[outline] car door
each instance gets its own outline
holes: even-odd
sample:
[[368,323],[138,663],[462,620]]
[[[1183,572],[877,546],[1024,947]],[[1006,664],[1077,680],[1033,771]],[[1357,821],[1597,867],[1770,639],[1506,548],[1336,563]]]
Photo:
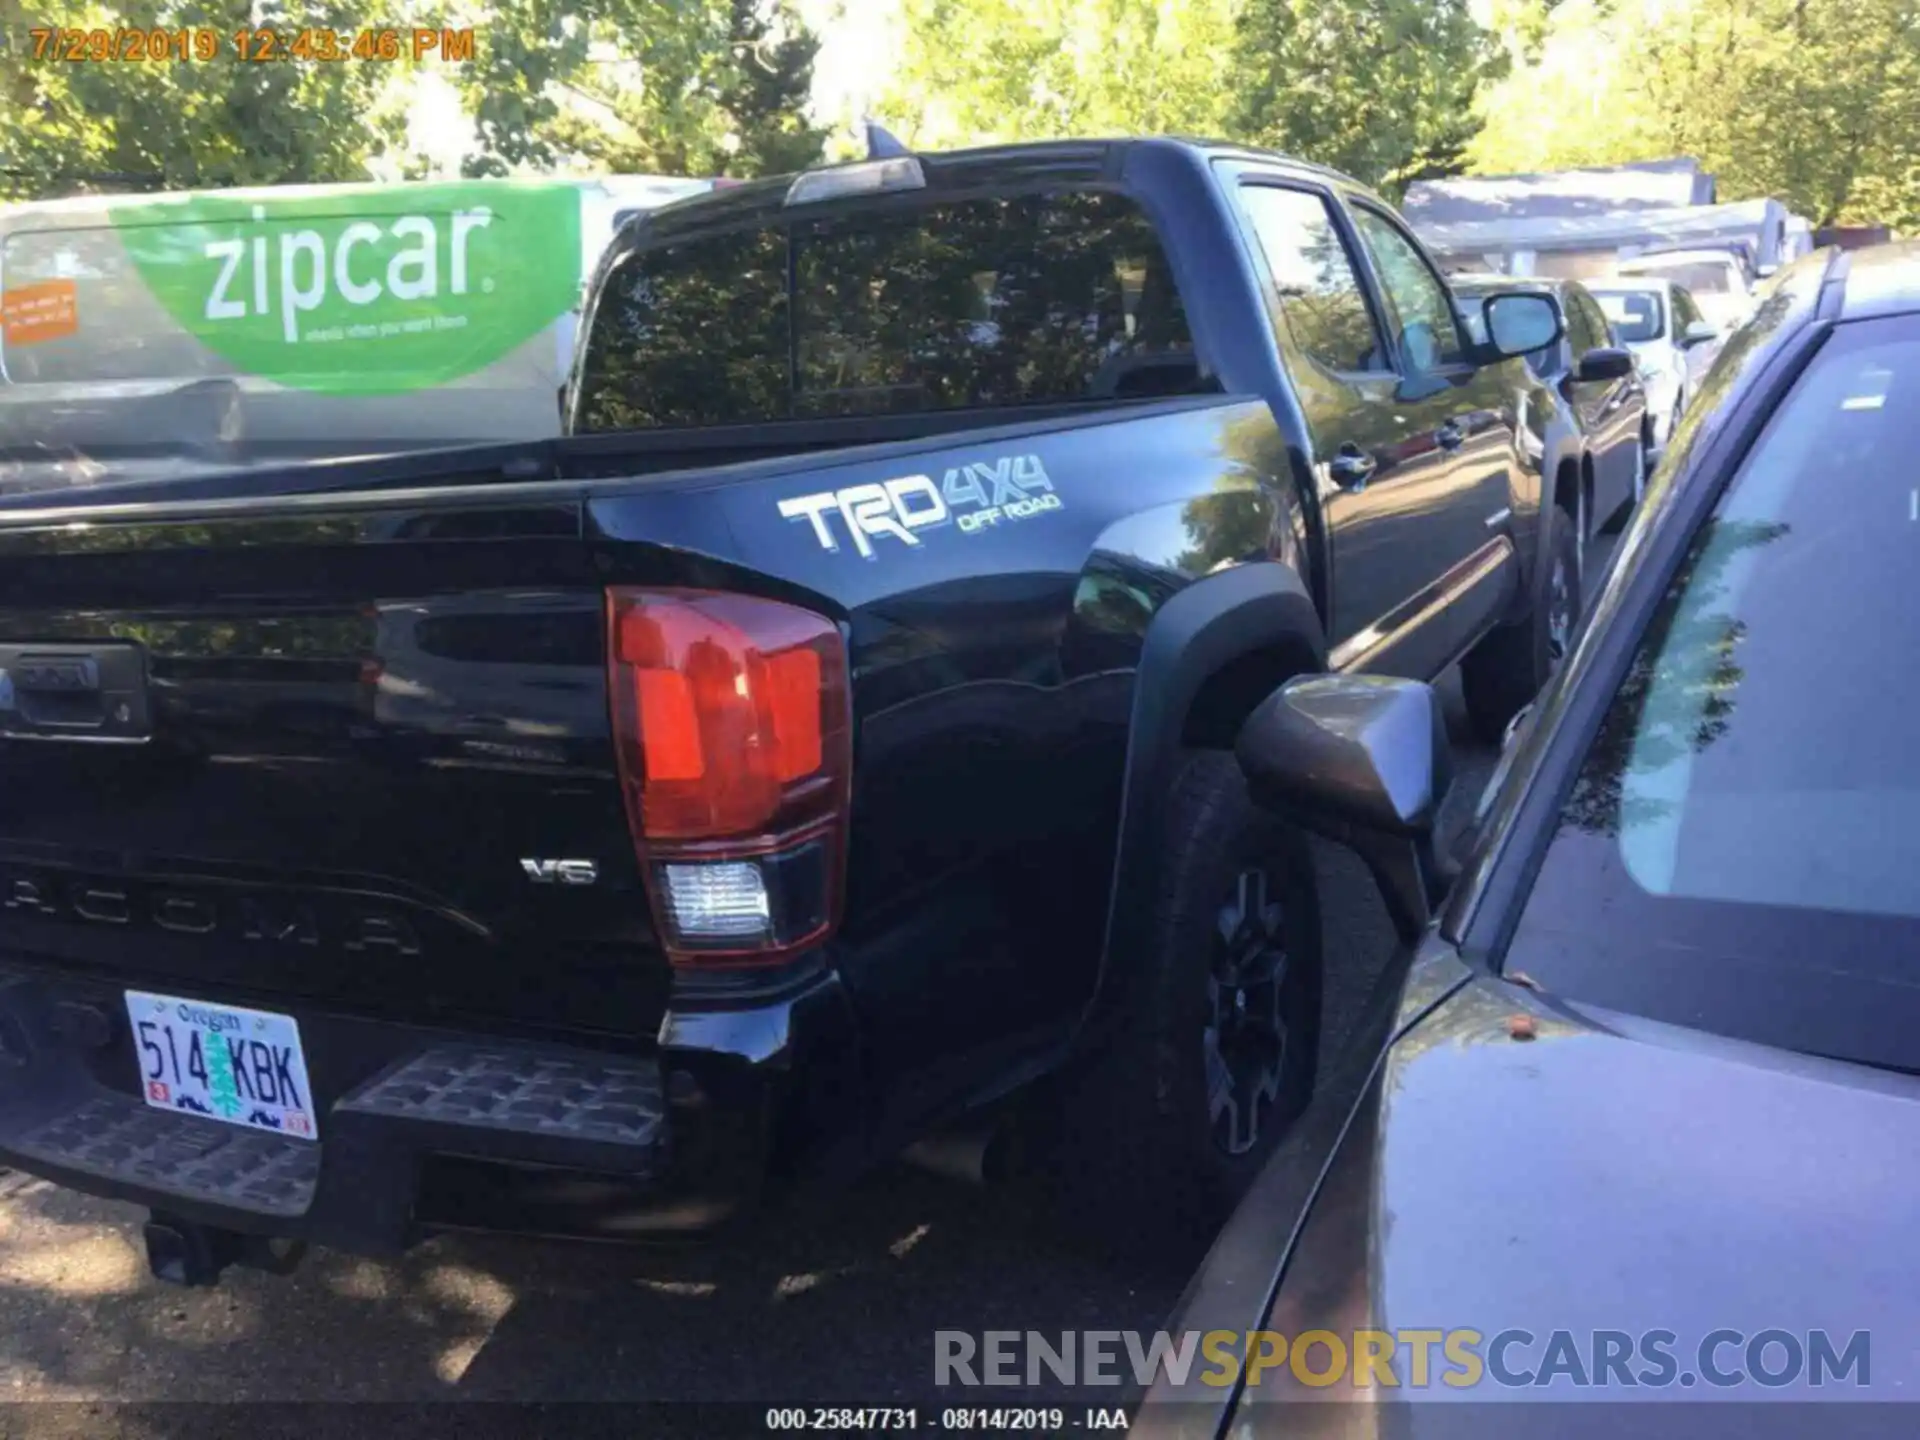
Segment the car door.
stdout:
[[1513,488],[1515,382],[1524,368],[1520,363],[1476,367],[1452,295],[1425,253],[1392,213],[1356,196],[1346,199],[1385,321],[1396,370],[1395,410],[1417,437],[1430,438],[1439,449],[1417,492],[1399,500],[1412,508],[1401,559],[1408,584],[1424,583],[1399,648],[1411,659],[1392,665],[1393,673],[1424,675],[1436,649],[1444,650],[1443,664],[1480,633],[1505,599],[1514,556],[1510,531]]
[[[1634,471],[1640,445],[1644,411],[1643,386],[1636,372],[1613,381],[1592,382],[1594,413],[1589,429],[1595,467],[1595,521],[1613,513],[1632,496]],[[1591,348],[1624,348],[1595,299],[1582,286],[1568,285],[1565,292],[1570,309],[1579,315]]]
[[1237,191],[1240,220],[1263,277],[1283,365],[1308,424],[1315,487],[1330,560],[1327,580],[1330,657],[1333,666],[1425,677],[1444,662],[1431,637],[1420,644],[1420,600],[1452,562],[1432,517],[1445,507],[1453,456],[1442,428],[1451,412],[1431,398],[1407,398],[1389,346],[1384,314],[1364,281],[1355,240],[1330,192],[1300,180],[1243,172]]

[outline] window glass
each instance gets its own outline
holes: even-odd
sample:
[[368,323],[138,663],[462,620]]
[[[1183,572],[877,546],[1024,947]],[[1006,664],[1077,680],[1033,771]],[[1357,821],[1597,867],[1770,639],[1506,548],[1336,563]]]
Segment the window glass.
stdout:
[[1153,227],[1130,199],[1106,193],[1063,193],[946,202],[716,237],[634,254],[613,273],[589,340],[582,377],[581,429],[725,424],[801,416],[833,416],[1156,396],[1191,391],[1202,381],[1180,297]]
[[1630,269],[1636,274],[1656,275],[1682,285],[1695,292],[1707,294],[1732,294],[1735,289],[1733,263],[1643,260],[1634,261]]
[[1391,312],[1390,322],[1406,365],[1417,373],[1460,362],[1465,357],[1458,324],[1450,297],[1412,242],[1384,217],[1362,206],[1353,209],[1356,226],[1372,258]]
[[1672,292],[1678,321],[1677,328],[1683,336],[1686,329],[1703,318],[1701,312],[1689,291],[1681,287],[1675,287]]
[[1617,344],[1617,339],[1606,315],[1592,296],[1583,289],[1577,289],[1572,292],[1578,307],[1585,318],[1594,346],[1613,346]]
[[1581,304],[1579,292],[1569,288],[1561,292],[1560,301],[1570,347],[1576,362],[1588,350],[1603,342],[1596,336],[1591,317]]
[[[1920,615],[1920,508],[1909,459],[1920,447],[1920,322],[1905,317],[1841,326],[1773,418],[1673,580],[1579,771],[1507,957],[1549,990],[1598,1004],[1824,1054],[1920,1067],[1920,989],[1913,957],[1920,942],[1920,754],[1910,719],[1920,705],[1920,669],[1898,661],[1898,638]],[[1740,362],[1731,349],[1715,379]]]
[[1594,298],[1621,341],[1628,344],[1644,343],[1659,339],[1665,332],[1664,308],[1658,290],[1649,289],[1642,291],[1621,291],[1596,294]]
[[1241,190],[1241,200],[1280,303],[1284,323],[1298,349],[1329,370],[1351,372],[1385,368],[1374,324],[1354,266],[1323,199],[1309,192],[1270,186],[1248,186]]
[[710,424],[786,417],[791,412],[785,236],[781,231],[760,229],[632,253],[607,277],[582,359],[577,428],[583,431]]
[[[112,316],[105,334],[93,339],[75,331],[56,340],[0,347],[0,380],[17,384],[97,383],[153,379],[188,380],[231,373],[233,368],[178,325],[148,290],[139,270],[130,262],[121,236],[112,227],[27,230],[7,236],[0,248],[0,273],[4,273],[9,298],[39,289],[65,288],[73,295],[75,314]],[[49,417],[33,405],[23,405],[0,416],[0,440],[12,438],[3,432],[14,423],[28,436]],[[155,227],[146,232],[165,236],[168,227]]]

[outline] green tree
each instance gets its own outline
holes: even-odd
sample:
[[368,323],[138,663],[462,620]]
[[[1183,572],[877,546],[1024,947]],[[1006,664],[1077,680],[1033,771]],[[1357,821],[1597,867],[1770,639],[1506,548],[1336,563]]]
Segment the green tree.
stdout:
[[1235,4],[1226,0],[1011,0],[904,0],[901,17],[904,48],[899,69],[879,106],[889,125],[911,143],[925,148],[1069,136],[1141,133],[1219,134],[1224,128]]
[[732,62],[721,78],[716,108],[730,125],[738,146],[728,161],[728,173],[744,176],[788,173],[819,162],[826,133],[808,118],[814,66],[820,47],[819,38],[797,21],[789,7],[770,14],[755,0],[730,0],[729,45]]
[[1466,148],[1478,125],[1471,106],[1480,86],[1506,72],[1509,57],[1494,35],[1475,21],[1468,0],[1249,0],[1237,19],[1233,90],[1239,94],[1232,125],[1235,135],[1329,165],[1392,191],[1415,179],[1455,173],[1464,167]]
[[221,1036],[215,1035],[208,1037],[202,1048],[207,1073],[209,1096],[212,1105],[224,1116],[231,1118],[237,1115],[242,1107],[229,1053]]
[[[13,199],[45,198],[85,191],[188,188],[364,180],[371,160],[398,137],[403,119],[394,101],[396,69],[383,63],[242,63],[231,49],[233,33],[253,23],[285,32],[314,28],[352,33],[364,23],[365,10],[344,0],[122,0],[118,3],[4,6],[10,21],[0,45],[0,196]],[[61,26],[88,29],[209,29],[222,38],[218,56],[209,60],[70,62],[51,56],[35,59],[32,29]]]
[[1470,16],[1467,0],[1082,0],[904,0],[904,62],[882,108],[910,142],[928,146],[1080,135],[1167,133],[1224,136],[1263,144],[1387,184],[1458,167],[1473,125],[1471,103],[1477,86],[1506,63],[1503,50]]
[[1566,0],[1551,11],[1543,39],[1530,59],[1481,97],[1483,127],[1469,148],[1473,169],[1492,173],[1539,170],[1687,155],[1717,175],[1723,199],[1773,195],[1819,224],[1850,221],[1920,224],[1920,0]]
[[826,136],[806,115],[818,39],[807,30],[790,0],[502,0],[488,9],[474,63],[459,66],[453,78],[475,123],[476,147],[463,166],[469,174],[500,174],[514,169],[574,166],[625,173],[723,174],[746,177],[801,168],[818,160]]

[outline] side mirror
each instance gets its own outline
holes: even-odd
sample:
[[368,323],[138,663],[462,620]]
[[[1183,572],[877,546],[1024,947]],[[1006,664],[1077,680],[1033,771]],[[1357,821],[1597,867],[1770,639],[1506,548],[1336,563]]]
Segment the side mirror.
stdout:
[[1704,320],[1700,320],[1692,323],[1687,327],[1682,337],[1683,348],[1689,348],[1714,341],[1719,338],[1719,332],[1713,324]]
[[1584,353],[1578,364],[1576,378],[1583,382],[1609,382],[1625,378],[1633,373],[1635,361],[1632,353],[1626,349],[1613,347],[1597,347]]
[[1559,307],[1551,297],[1536,293],[1504,293],[1490,296],[1482,302],[1481,313],[1484,331],[1488,338],[1485,349],[1495,358],[1519,356],[1548,347],[1559,339],[1564,329]]
[[1451,875],[1434,854],[1433,832],[1453,774],[1441,703],[1431,686],[1411,680],[1365,676],[1303,676],[1288,682],[1254,710],[1241,729],[1236,745],[1237,759],[1255,802],[1354,850],[1373,872],[1401,940],[1413,945],[1423,933]]

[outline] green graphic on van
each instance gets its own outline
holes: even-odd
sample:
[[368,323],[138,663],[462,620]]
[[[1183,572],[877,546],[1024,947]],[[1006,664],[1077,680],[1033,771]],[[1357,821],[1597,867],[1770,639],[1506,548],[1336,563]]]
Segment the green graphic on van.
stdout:
[[363,191],[239,200],[217,195],[113,205],[110,218],[144,285],[181,326],[240,370],[300,389],[337,394],[386,394],[433,387],[483,369],[534,338],[577,302],[581,275],[580,198],[572,185],[494,183],[370,187]]

